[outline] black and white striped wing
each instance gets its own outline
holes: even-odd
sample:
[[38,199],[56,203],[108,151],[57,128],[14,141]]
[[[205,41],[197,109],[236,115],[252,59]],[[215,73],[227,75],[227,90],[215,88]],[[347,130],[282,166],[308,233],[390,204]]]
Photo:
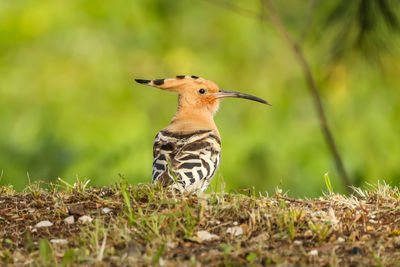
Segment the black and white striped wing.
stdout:
[[155,139],[154,146],[153,174],[152,172],[153,182],[158,182],[164,185],[171,185],[176,178],[176,185],[188,191],[193,191],[198,190],[205,191],[211,179],[214,175],[218,167],[220,159],[220,153],[221,147],[219,138],[207,130],[208,131],[199,131],[189,134],[180,135],[164,131],[159,132]]
[[174,140],[169,140],[163,135],[161,131],[156,135],[154,142],[153,149],[153,156],[152,179],[152,183],[160,182],[163,185],[167,185],[172,184],[174,180],[169,170],[171,163],[171,158],[173,158],[176,152],[176,144]]

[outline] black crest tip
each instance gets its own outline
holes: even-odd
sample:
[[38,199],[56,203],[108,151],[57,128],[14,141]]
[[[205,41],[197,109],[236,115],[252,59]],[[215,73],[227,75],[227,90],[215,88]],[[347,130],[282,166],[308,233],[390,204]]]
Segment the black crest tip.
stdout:
[[135,79],[136,82],[142,84],[146,84],[150,83],[150,80],[140,79]]
[[160,85],[164,84],[164,79],[157,79],[152,82],[156,85]]
[[187,76],[183,75],[177,75],[176,78],[179,79],[183,79]]
[[193,75],[192,74],[191,78],[196,79],[198,79],[200,77]]

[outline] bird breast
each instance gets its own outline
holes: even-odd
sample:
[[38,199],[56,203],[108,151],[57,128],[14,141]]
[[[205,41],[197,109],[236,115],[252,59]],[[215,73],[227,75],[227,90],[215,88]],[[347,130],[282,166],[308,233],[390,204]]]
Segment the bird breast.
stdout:
[[179,190],[194,191],[198,190],[202,191],[206,190],[211,179],[214,176],[220,161],[221,143],[219,137],[213,134],[213,130],[200,130],[189,133],[181,134],[162,130],[155,137],[153,152],[153,162],[152,177],[153,183],[158,182],[165,186],[172,185]]

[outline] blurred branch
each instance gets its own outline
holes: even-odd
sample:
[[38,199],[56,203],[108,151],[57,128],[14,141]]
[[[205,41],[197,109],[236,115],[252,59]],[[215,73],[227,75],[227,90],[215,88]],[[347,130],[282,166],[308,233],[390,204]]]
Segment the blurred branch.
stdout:
[[344,167],[342,159],[339,152],[331,130],[328,125],[325,112],[322,103],[321,97],[310,67],[300,47],[290,36],[282,22],[278,14],[269,0],[260,0],[267,8],[269,12],[270,19],[275,26],[278,31],[289,46],[292,50],[296,59],[301,66],[308,85],[309,90],[312,96],[315,109],[319,118],[321,128],[329,148],[333,156],[336,166],[337,170],[339,173],[343,182],[346,186],[346,190],[350,193],[350,187],[352,184],[350,180]]
[[[310,67],[299,45],[291,37],[282,22],[277,12],[269,0],[260,0],[262,5],[268,9],[269,13],[269,18],[282,37],[289,46],[294,54],[294,56],[302,68],[309,90],[312,96],[313,102],[320,122],[320,126],[326,141],[335,161],[336,168],[344,184],[347,191],[350,192],[350,187],[352,184],[344,167],[342,159],[339,152],[332,133],[328,125],[325,112],[322,103],[321,97]],[[224,3],[224,6],[229,6],[230,9],[239,13],[254,16],[255,14],[262,19],[267,19],[264,15],[257,13],[249,13],[249,10],[236,6],[223,0],[207,0],[219,4]]]

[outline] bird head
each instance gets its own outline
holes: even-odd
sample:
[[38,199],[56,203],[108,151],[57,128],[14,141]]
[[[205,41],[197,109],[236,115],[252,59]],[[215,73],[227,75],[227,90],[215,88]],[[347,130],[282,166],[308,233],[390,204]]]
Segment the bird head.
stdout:
[[260,98],[251,95],[238,92],[223,90],[218,87],[215,83],[193,75],[191,76],[178,75],[176,78],[162,79],[151,80],[135,79],[136,82],[150,86],[156,87],[166,91],[177,92],[179,95],[179,108],[205,110],[213,114],[218,110],[220,98],[228,97],[243,98],[259,102],[264,104],[271,105],[270,103]]

